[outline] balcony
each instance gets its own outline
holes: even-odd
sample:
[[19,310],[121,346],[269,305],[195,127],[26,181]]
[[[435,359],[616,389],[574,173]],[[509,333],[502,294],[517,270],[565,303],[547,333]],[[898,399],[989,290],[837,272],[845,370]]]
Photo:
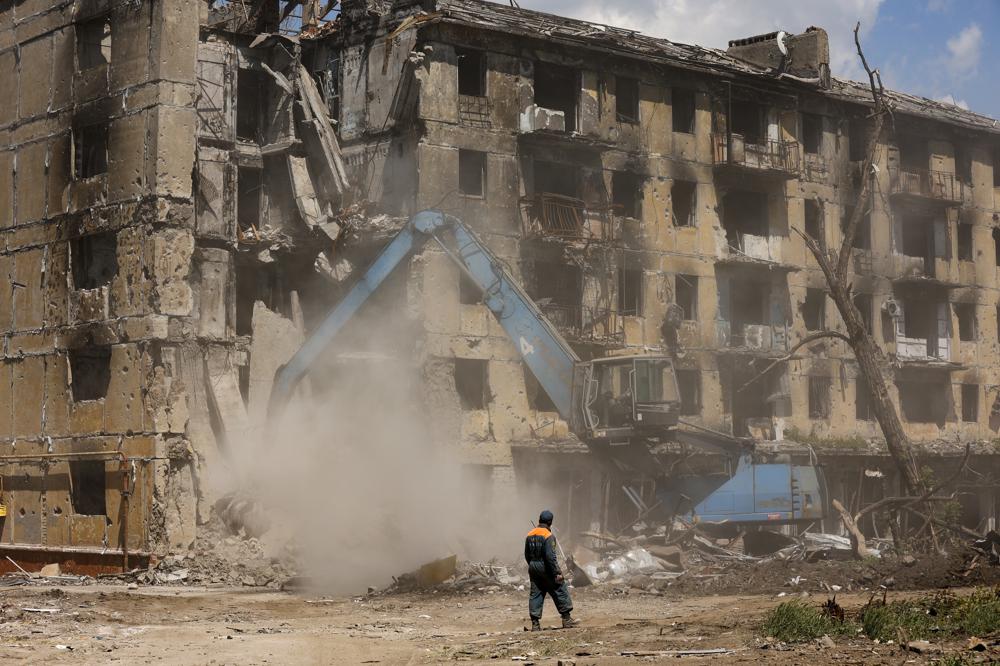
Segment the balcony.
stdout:
[[[712,137],[713,143],[713,159],[716,167],[736,168],[756,173],[770,174],[788,178],[798,175],[801,170],[800,148],[798,143],[793,141],[764,140],[760,143],[747,143],[741,135],[735,134],[731,135],[714,133]],[[731,138],[732,151],[728,150]]]
[[894,166],[889,168],[890,184],[890,195],[896,197],[937,202],[952,205],[962,204],[965,199],[964,190],[964,185],[952,172],[912,169],[904,169]]
[[948,337],[938,338],[913,338],[897,335],[896,340],[896,357],[901,361],[917,361],[921,362],[950,361],[950,341]]
[[784,352],[788,351],[788,330],[786,326],[782,325],[732,323],[723,320],[718,322],[718,332],[722,346],[730,349],[761,353]]
[[801,179],[809,182],[822,183],[827,181],[830,175],[830,167],[827,159],[817,154],[805,154],[802,163]]
[[596,209],[588,207],[584,200],[557,194],[543,193],[521,199],[522,209],[523,230],[525,238],[553,238],[570,241],[611,243],[618,239],[620,230],[609,209]]
[[781,237],[773,236],[764,236],[744,233],[736,231],[728,231],[727,235],[729,255],[723,260],[729,262],[744,262],[755,263],[759,262],[780,263],[781,259]]
[[584,343],[612,345],[620,345],[624,343],[624,318],[616,312],[606,309],[577,306],[567,306],[551,303],[539,305],[546,317],[568,341]]

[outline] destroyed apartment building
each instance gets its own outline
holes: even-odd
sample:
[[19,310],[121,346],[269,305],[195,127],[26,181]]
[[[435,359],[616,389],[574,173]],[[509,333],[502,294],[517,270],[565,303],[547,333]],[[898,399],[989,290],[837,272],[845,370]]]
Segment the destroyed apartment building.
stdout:
[[[831,77],[826,33],[820,28],[735,40],[726,51],[684,45],[627,31],[477,0],[346,0],[332,13],[326,3],[181,0],[0,0],[0,212],[0,504],[0,551],[23,563],[67,561],[95,571],[189,547],[218,494],[210,473],[248,433],[263,426],[273,375],[409,215],[431,207],[459,217],[487,242],[584,360],[637,351],[674,355],[683,418],[696,425],[768,441],[776,450],[814,451],[825,468],[830,495],[853,507],[899,492],[900,479],[884,447],[851,351],[840,340],[818,342],[757,380],[758,373],[812,331],[844,328],[799,230],[834,248],[860,187],[870,104],[867,86]],[[922,465],[940,479],[959,467],[967,443],[972,453],[960,480],[960,524],[979,530],[996,527],[1000,504],[1000,134],[994,120],[945,104],[893,92],[894,122],[873,176],[876,194],[853,253],[852,278],[857,306],[894,366],[891,390]],[[391,280],[375,307],[396,315],[409,335],[392,357],[342,354],[330,364],[395,363],[417,377],[433,437],[479,475],[486,495],[543,481],[559,493],[553,506],[572,530],[627,527],[639,506],[654,506],[652,478],[599,468],[563,422],[499,325],[442,250],[429,246]],[[341,348],[362,349],[381,337],[361,323]],[[676,457],[679,466],[701,465],[697,457]],[[822,528],[841,530],[832,516]]]

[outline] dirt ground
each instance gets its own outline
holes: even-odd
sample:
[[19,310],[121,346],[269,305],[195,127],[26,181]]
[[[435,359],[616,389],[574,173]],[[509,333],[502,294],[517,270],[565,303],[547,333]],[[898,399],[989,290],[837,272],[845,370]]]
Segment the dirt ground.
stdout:
[[[766,610],[795,593],[737,596],[702,594],[665,595],[621,588],[580,589],[573,592],[581,627],[555,631],[559,618],[548,601],[543,633],[526,633],[526,593],[498,590],[468,594],[432,593],[352,598],[335,598],[247,588],[140,587],[94,584],[82,586],[0,586],[0,663],[142,664],[425,664],[461,661],[476,663],[621,664],[662,661],[799,664],[866,663],[880,664],[933,663],[949,653],[983,657],[965,651],[965,643],[935,644],[932,652],[919,655],[902,651],[897,645],[876,644],[863,638],[848,640],[837,638],[833,646],[768,644],[754,633]],[[869,596],[864,593],[839,594],[838,600],[850,613],[861,607]],[[727,648],[724,654],[678,657],[670,651]],[[825,594],[808,597],[817,604],[825,600]]]

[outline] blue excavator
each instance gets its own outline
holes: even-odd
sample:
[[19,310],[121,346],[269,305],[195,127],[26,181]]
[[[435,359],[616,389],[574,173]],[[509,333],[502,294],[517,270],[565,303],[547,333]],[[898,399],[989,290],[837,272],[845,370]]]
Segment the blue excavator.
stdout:
[[271,409],[280,408],[344,328],[398,266],[432,240],[481,291],[483,304],[491,311],[519,351],[521,357],[575,435],[601,457],[627,457],[626,452],[648,451],[651,445],[675,443],[718,451],[728,459],[728,472],[720,475],[659,479],[656,496],[675,515],[705,523],[748,524],[787,524],[813,521],[824,517],[826,502],[823,472],[814,464],[794,464],[789,461],[773,462],[756,450],[754,442],[681,422],[680,401],[673,361],[669,356],[631,355],[582,361],[526,292],[471,228],[455,217],[436,211],[423,211],[412,217],[390,242],[276,376],[271,398]]

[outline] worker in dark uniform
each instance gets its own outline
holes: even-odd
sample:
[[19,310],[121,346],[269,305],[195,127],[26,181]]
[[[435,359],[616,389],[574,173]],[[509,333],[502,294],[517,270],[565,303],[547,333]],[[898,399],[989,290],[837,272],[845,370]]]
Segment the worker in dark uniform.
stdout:
[[551,596],[563,620],[563,628],[569,628],[578,623],[571,616],[573,607],[564,577],[560,569],[556,555],[557,548],[556,539],[551,530],[553,515],[551,511],[545,510],[540,515],[537,527],[529,532],[525,540],[525,556],[528,566],[531,585],[529,603],[529,613],[532,625],[531,631],[539,631],[545,597]]

